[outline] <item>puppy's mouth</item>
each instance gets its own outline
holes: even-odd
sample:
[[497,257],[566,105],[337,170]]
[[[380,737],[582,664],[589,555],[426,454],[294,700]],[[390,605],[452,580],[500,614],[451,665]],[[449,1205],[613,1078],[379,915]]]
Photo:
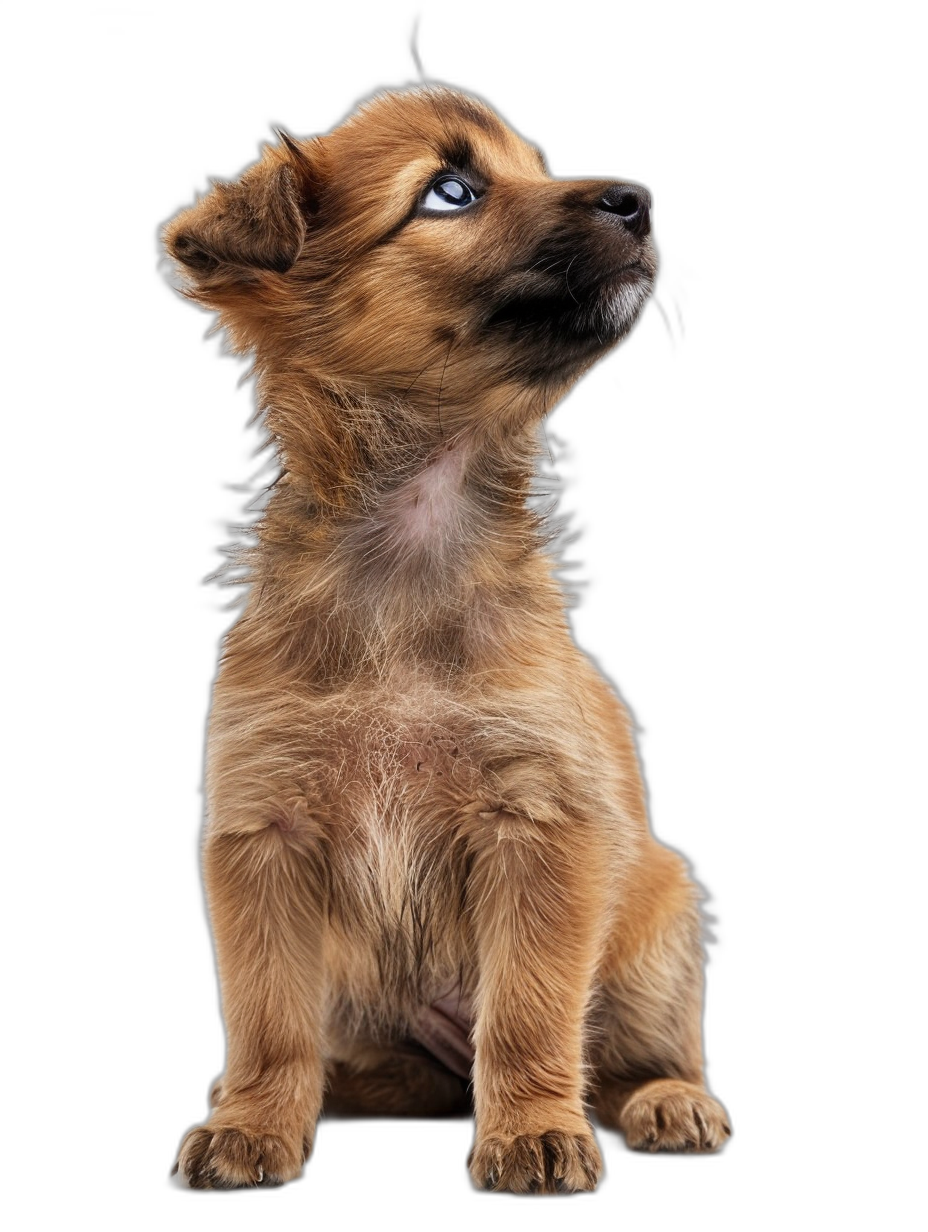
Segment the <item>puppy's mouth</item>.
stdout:
[[657,265],[650,252],[605,270],[586,271],[584,277],[571,276],[572,262],[568,262],[562,271],[549,268],[540,274],[530,274],[519,287],[504,293],[484,321],[487,334],[506,342],[513,368],[523,377],[534,373],[543,380],[587,363],[622,339],[631,330],[652,290]]
[[618,267],[612,274],[606,277],[618,277],[622,275],[636,272],[644,272],[644,266],[640,260],[635,260],[625,265]]

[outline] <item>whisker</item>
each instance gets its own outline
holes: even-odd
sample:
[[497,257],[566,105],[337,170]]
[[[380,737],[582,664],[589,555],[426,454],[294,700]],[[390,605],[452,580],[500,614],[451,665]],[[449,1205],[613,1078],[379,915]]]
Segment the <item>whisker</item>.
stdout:
[[676,339],[673,332],[668,315],[661,301],[655,293],[652,297],[654,304],[661,317],[667,334],[673,346],[676,346]]
[[441,404],[443,385],[451,350],[455,340],[453,335],[449,340],[448,350],[446,354],[441,376],[440,381],[437,406],[439,433],[440,439],[444,440],[444,435],[441,414]]

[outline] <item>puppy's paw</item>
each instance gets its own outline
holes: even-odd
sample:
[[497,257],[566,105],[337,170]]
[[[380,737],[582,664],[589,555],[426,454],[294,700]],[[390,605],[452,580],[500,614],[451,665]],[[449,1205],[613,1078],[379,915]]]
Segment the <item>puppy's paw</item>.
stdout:
[[538,1135],[498,1136],[478,1140],[468,1161],[471,1176],[478,1187],[498,1191],[521,1193],[548,1193],[589,1191],[594,1189],[602,1171],[601,1155],[592,1133],[579,1135],[557,1130],[551,1130]]
[[620,1125],[630,1148],[654,1151],[668,1150],[698,1152],[714,1152],[726,1142],[731,1133],[725,1109],[700,1086],[679,1080],[663,1079],[649,1083],[634,1093],[626,1104],[620,1116]]
[[225,1127],[214,1129],[208,1124],[190,1130],[182,1143],[174,1171],[180,1173],[190,1187],[222,1189],[260,1185],[271,1186],[281,1184],[298,1176],[308,1155],[308,1145],[295,1149],[278,1136]]

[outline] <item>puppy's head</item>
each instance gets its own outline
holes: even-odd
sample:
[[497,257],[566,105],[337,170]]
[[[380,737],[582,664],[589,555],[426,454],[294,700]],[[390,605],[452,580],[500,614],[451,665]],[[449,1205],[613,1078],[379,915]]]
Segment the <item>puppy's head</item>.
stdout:
[[560,181],[550,178],[540,152],[512,132],[482,103],[442,87],[379,95],[326,137],[297,142],[285,136],[235,183],[219,185],[165,228],[166,247],[185,272],[191,295],[218,310],[238,349],[254,351],[263,374],[287,370],[335,387],[363,389],[366,397],[398,398],[461,428],[489,406],[553,402],[592,362],[628,333],[651,291],[657,263],[650,236],[650,196],[643,187],[613,180]]

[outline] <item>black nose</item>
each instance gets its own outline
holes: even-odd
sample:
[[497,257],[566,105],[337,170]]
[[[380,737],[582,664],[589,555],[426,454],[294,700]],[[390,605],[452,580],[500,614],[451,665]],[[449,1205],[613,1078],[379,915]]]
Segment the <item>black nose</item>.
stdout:
[[642,238],[650,233],[650,215],[651,199],[648,190],[640,186],[622,183],[618,183],[611,186],[605,191],[597,204],[597,208],[618,215],[622,220],[629,231]]

